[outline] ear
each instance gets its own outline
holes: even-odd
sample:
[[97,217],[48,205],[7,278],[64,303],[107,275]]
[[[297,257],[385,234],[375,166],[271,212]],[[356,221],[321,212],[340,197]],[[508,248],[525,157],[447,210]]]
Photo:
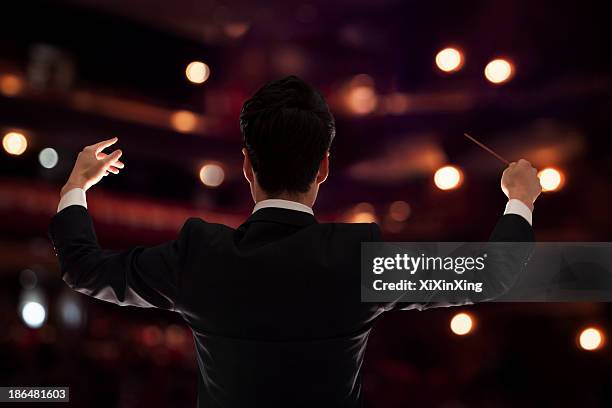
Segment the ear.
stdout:
[[253,185],[254,183],[254,176],[252,167],[250,159],[248,153],[244,147],[242,151],[244,157],[243,166],[243,172],[244,176],[249,183],[249,184]]
[[324,156],[320,164],[318,172],[316,179],[316,183],[319,184],[325,182],[329,174],[329,150]]

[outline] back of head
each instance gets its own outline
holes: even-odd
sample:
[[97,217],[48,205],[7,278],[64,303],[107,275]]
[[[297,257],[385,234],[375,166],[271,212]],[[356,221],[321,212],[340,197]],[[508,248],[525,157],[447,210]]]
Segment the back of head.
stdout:
[[322,159],[329,149],[335,133],[335,121],[323,96],[316,90],[294,75],[266,84],[244,103],[240,117],[240,123],[244,146],[247,151],[260,187],[270,195],[286,192],[291,193],[306,193],[315,178]]

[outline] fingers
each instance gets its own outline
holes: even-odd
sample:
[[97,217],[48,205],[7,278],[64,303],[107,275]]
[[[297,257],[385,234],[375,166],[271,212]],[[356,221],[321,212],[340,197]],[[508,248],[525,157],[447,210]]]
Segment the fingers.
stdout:
[[511,162],[508,167],[508,169],[513,168],[517,166],[526,167],[528,167],[532,169],[532,171],[537,171],[528,160],[524,159],[521,159],[517,162]]
[[118,149],[107,155],[101,159],[104,163],[106,167],[105,176],[111,173],[114,174],[119,174],[121,168],[124,168],[124,164],[118,160],[122,154],[122,150]]
[[[126,166],[125,165],[122,161],[118,160],[112,165],[120,169],[122,169]],[[108,154],[101,152],[96,155],[97,157],[97,159],[101,160],[107,157],[108,155]]]
[[530,170],[533,175],[535,175],[537,174],[537,170],[528,160],[524,159],[520,159],[518,163],[526,167]]
[[527,160],[525,159],[521,159],[518,161],[518,165],[529,168],[532,167],[531,163]]
[[122,156],[122,150],[118,149],[107,155],[101,160],[105,163],[114,165],[114,162],[119,160],[118,159]]
[[115,138],[108,139],[97,143],[88,147],[95,151],[96,155],[97,154],[106,148],[114,144],[118,141],[118,137],[113,137]]

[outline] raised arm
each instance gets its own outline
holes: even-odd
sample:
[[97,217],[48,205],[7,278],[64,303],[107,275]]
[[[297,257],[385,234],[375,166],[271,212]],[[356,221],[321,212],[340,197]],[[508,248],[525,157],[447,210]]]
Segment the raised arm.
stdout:
[[[433,293],[429,302],[416,303],[399,301],[385,306],[386,310],[406,310],[415,309],[422,310],[437,307],[459,306],[484,301],[492,300],[501,296],[515,283],[519,273],[525,265],[531,253],[531,245],[519,245],[503,247],[491,243],[486,249],[489,256],[486,269],[482,273],[476,272],[463,274],[462,278],[484,282],[488,290],[480,294],[463,295],[459,293],[454,299],[442,293]],[[515,163],[511,163],[507,169],[503,172],[501,180],[501,188],[509,199],[504,214],[498,221],[489,238],[489,242],[534,242],[534,235],[532,225],[532,213],[535,201],[541,192],[541,188],[536,169],[527,161],[522,159]],[[467,248],[459,248],[452,256],[460,256],[462,251],[474,249],[467,244]]]
[[63,280],[72,288],[84,294],[121,305],[129,305],[145,307],[156,307],[171,310],[175,310],[178,294],[179,271],[187,249],[187,238],[192,222],[188,221],[183,228],[178,239],[152,248],[137,247],[126,251],[109,251],[99,247],[92,220],[87,210],[85,191],[109,174],[117,174],[125,166],[119,159],[122,153],[119,149],[107,155],[102,151],[116,142],[114,138],[87,147],[80,152],[66,185],[62,188],[58,212],[51,221],[50,234],[56,253],[59,259]]

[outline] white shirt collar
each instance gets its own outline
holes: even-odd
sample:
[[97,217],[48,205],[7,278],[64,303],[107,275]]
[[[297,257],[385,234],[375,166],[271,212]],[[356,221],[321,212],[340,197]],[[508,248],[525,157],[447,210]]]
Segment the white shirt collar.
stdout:
[[257,202],[254,207],[253,212],[254,213],[260,209],[265,208],[280,208],[298,211],[305,212],[314,215],[312,208],[300,203],[292,201],[280,199],[268,199]]

